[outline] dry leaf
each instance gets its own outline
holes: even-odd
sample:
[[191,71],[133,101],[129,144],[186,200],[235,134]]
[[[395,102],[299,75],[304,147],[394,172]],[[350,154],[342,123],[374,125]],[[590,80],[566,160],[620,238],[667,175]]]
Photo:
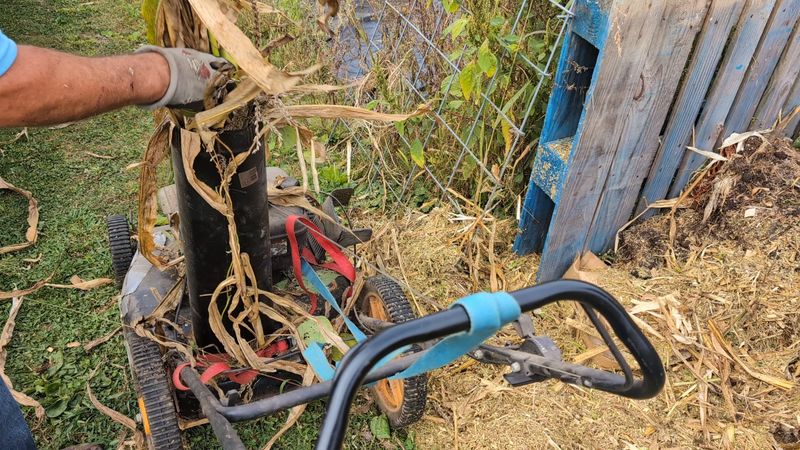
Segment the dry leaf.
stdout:
[[89,156],[100,159],[114,159],[115,157],[116,156],[107,155],[103,155],[95,153],[88,151],[83,152]]
[[16,290],[8,292],[0,291],[0,300],[4,300],[9,299],[16,297],[22,297],[28,295],[37,291],[46,285],[49,281],[52,276],[47,278],[36,283],[29,288],[20,290]]
[[325,32],[332,37],[335,35],[329,26],[329,20],[337,15],[339,10],[339,0],[318,0],[322,14],[317,18],[317,22],[321,30]]
[[734,352],[729,343],[725,340],[716,324],[713,320],[709,320],[708,325],[713,337],[729,356],[746,372],[751,376],[764,382],[788,391],[796,385],[792,382],[778,377],[758,372],[751,368],[738,356]]
[[[564,274],[563,278],[588,282],[594,284],[598,284],[600,280],[601,272],[607,269],[607,265],[595,255],[591,252],[586,252],[574,261],[568,270]],[[619,364],[607,348],[602,338],[593,333],[586,333],[578,329],[577,333],[587,348],[587,354],[581,355],[602,369],[611,370],[619,368]],[[579,322],[586,324],[587,318],[583,309],[578,303],[574,302],[572,304]],[[608,327],[604,320],[600,318],[601,321]]]
[[753,131],[742,133],[733,133],[725,139],[723,141],[719,148],[721,149],[729,146],[736,145],[736,152],[741,153],[743,149],[744,142],[750,137],[755,136],[759,137],[763,142],[765,139],[763,134],[769,133],[772,130],[768,129],[766,130]]
[[728,159],[721,155],[717,153],[709,151],[699,149],[691,146],[687,146],[686,148],[691,151],[701,155],[709,159],[720,161],[728,161]]
[[86,281],[82,279],[77,275],[73,275],[70,279],[71,284],[67,285],[61,284],[46,284],[47,287],[58,288],[89,290],[114,283],[114,280],[107,278],[100,278]]
[[223,13],[218,2],[214,0],[188,0],[194,11],[208,29],[241,69],[265,92],[271,95],[281,94],[299,82],[301,77],[281,71],[265,61],[260,52],[243,32]]
[[260,94],[261,90],[254,80],[250,79],[245,79],[226,97],[224,102],[214,107],[198,113],[195,117],[196,126],[200,131],[209,129],[214,126],[220,125],[228,116],[232,112],[248,103]]
[[86,343],[83,347],[85,351],[90,352],[96,347],[108,341],[118,334],[122,329],[121,327],[118,327],[111,332],[105,335],[93,340]]
[[95,408],[115,422],[120,424],[137,434],[141,433],[137,428],[136,423],[134,420],[102,404],[94,395],[89,384],[87,383],[86,391],[88,397]]
[[26,242],[8,245],[0,248],[0,255],[24,249],[29,247],[35,244],[38,236],[38,231],[37,231],[39,216],[38,202],[29,191],[19,188],[7,182],[0,176],[0,189],[4,189],[9,190],[25,197],[28,201],[28,212],[27,221],[28,227],[25,234]]
[[139,180],[138,211],[138,251],[155,267],[162,268],[165,262],[154,253],[157,247],[153,236],[158,210],[157,194],[158,190],[157,168],[161,161],[165,159],[169,152],[169,141],[172,131],[172,126],[168,120],[164,120],[156,129],[150,139],[141,164],[141,170]]
[[66,344],[66,348],[76,348],[81,346],[80,342],[74,341]]
[[335,119],[357,119],[373,121],[396,122],[402,121],[414,117],[426,114],[431,110],[428,104],[422,104],[417,109],[410,113],[404,114],[386,114],[352,106],[334,105],[290,105],[283,108],[279,111],[275,111],[268,113],[268,117],[273,119],[283,117],[284,115],[292,118],[312,118]]
[[20,296],[12,299],[12,305],[7,319],[0,336],[0,377],[6,385],[17,403],[24,406],[34,407],[36,418],[41,419],[45,416],[45,410],[39,402],[25,394],[14,390],[13,385],[10,379],[4,372],[7,356],[5,348],[11,340],[15,326],[15,320],[24,299]]

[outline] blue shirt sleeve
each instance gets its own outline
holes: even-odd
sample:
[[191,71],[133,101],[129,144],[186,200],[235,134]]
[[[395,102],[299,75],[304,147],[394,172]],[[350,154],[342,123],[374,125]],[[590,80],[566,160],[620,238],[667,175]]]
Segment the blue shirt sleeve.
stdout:
[[6,73],[15,61],[17,54],[17,47],[16,43],[7,37],[0,30],[0,76]]

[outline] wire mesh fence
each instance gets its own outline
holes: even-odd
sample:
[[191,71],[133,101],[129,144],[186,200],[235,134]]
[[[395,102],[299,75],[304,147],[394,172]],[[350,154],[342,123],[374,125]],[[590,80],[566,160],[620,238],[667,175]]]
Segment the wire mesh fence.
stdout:
[[[367,157],[367,178],[395,201],[418,206],[447,202],[460,214],[466,205],[488,212],[498,208],[512,211],[527,183],[526,170],[533,155],[556,62],[556,55],[571,16],[570,3],[551,0],[521,0],[510,2],[435,0],[360,0],[344,8],[336,44],[340,57],[334,74],[341,80],[358,78],[369,72],[373,78],[373,87],[354,100],[370,107],[407,110],[422,102],[431,106],[431,115],[400,124],[378,139],[355,140],[353,158]],[[336,126],[351,127],[343,122]]]

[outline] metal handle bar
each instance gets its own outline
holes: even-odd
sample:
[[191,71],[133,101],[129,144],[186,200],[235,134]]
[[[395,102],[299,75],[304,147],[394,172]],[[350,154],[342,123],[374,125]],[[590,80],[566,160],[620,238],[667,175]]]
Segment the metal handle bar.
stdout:
[[[359,387],[374,365],[387,355],[404,346],[470,330],[470,320],[464,308],[452,308],[385,329],[369,339],[360,343],[346,353],[336,372],[327,410],[315,448],[319,450],[340,449],[346,432],[351,404]],[[641,331],[631,320],[624,309],[611,295],[595,285],[575,280],[558,280],[509,293],[519,304],[524,313],[561,300],[575,300],[599,312],[608,322],[611,327],[636,360],[643,377],[630,383],[620,376],[604,372],[607,382],[601,382],[593,387],[627,397],[641,399],[653,397],[662,389],[665,379],[663,366],[654,348]]]

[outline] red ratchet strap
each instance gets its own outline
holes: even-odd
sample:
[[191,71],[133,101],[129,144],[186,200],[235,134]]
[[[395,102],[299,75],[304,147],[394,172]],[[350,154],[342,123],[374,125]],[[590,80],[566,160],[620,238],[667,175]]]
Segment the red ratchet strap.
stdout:
[[[204,384],[208,384],[212,379],[221,374],[225,374],[229,380],[241,385],[246,385],[253,381],[259,372],[251,369],[239,370],[234,371],[228,363],[229,360],[226,354],[208,354],[198,361],[198,367],[206,367],[199,379]],[[259,356],[267,358],[277,354],[285,352],[289,350],[289,346],[287,340],[281,340],[255,353]],[[173,384],[179,391],[189,391],[188,387],[184,385],[180,377],[180,374],[183,368],[190,366],[190,363],[182,363],[175,368],[172,377]]]
[[354,266],[339,248],[312,222],[308,218],[295,215],[287,216],[286,226],[287,236],[289,240],[294,275],[300,287],[308,294],[311,305],[309,310],[312,314],[317,308],[317,296],[309,291],[304,284],[301,267],[300,254],[295,228],[297,222],[302,223],[308,231],[307,237],[314,239],[334,261],[327,263],[319,263],[308,247],[303,248],[302,255],[310,264],[328,269],[336,272],[348,279],[351,283],[355,282],[356,275]]

